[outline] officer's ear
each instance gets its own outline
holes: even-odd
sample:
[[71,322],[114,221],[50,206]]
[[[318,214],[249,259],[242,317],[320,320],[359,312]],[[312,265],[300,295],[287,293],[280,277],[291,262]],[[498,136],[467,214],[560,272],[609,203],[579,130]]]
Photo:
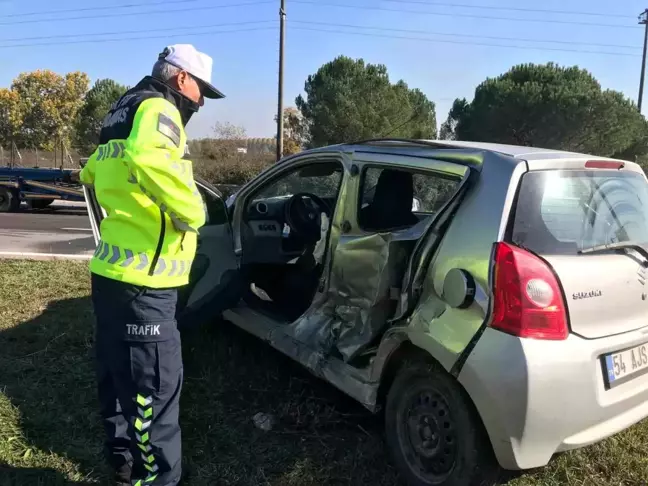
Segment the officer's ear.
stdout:
[[185,71],[180,71],[177,76],[176,79],[177,84],[181,92],[182,88],[186,88],[187,83],[189,80],[189,74]]

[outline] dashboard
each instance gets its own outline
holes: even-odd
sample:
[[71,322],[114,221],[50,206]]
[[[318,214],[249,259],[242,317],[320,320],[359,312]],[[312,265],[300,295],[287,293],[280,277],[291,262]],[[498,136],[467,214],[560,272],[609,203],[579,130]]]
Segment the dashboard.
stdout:
[[[301,255],[305,249],[306,243],[302,238],[291,231],[285,221],[285,206],[290,197],[284,196],[253,200],[247,204],[241,226],[242,243],[244,248],[243,257],[243,263],[287,263]],[[334,207],[336,201],[333,197],[325,200],[330,207]]]

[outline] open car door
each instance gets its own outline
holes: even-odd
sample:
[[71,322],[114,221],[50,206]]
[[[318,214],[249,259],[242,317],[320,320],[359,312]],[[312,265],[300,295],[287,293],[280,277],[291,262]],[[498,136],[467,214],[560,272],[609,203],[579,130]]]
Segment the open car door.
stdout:
[[[189,284],[178,289],[178,325],[183,328],[191,324],[203,322],[219,316],[226,309],[235,305],[240,298],[242,286],[239,277],[238,259],[234,253],[232,232],[228,209],[222,196],[218,190],[205,181],[197,178],[195,182],[202,197],[206,213],[206,223],[199,231],[196,254],[189,277]],[[101,222],[107,214],[98,202],[94,189],[84,186],[83,190],[87,205],[90,222],[96,243],[99,244]]]
[[105,216],[105,212],[98,203],[94,189],[84,185],[82,188],[85,200],[87,204],[88,214],[93,235],[95,241],[95,245],[99,245],[100,235],[100,225],[102,220]]

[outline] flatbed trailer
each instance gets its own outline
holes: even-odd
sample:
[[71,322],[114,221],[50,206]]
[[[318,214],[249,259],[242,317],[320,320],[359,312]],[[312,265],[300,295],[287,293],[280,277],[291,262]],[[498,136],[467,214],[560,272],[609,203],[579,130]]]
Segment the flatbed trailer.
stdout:
[[70,176],[73,170],[71,169],[37,168],[0,167],[0,212],[14,212],[19,210],[22,202],[26,202],[31,209],[44,209],[57,200],[77,201],[81,202],[85,201],[82,189],[79,185],[70,182]]

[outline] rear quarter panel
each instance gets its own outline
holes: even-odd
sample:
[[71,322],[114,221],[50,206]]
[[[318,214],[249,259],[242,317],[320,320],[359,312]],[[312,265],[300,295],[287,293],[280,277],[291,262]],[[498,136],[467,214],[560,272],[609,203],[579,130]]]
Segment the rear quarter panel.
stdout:
[[[526,171],[526,163],[504,155],[485,153],[482,172],[476,185],[467,196],[446,233],[428,271],[420,301],[408,322],[407,332],[409,341],[430,353],[446,370],[450,371],[481,327],[488,314],[490,305],[490,262],[493,243],[503,238],[509,214],[521,175]],[[474,303],[467,309],[452,309],[443,299],[443,286],[446,275],[453,268],[468,270],[477,283],[477,295]]]

